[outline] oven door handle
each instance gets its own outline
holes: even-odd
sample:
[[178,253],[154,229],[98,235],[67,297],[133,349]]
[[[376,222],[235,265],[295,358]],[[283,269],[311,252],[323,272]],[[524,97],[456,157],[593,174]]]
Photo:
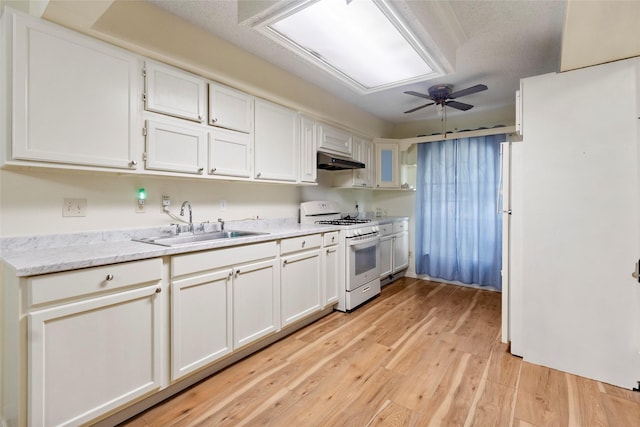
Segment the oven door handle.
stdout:
[[[349,242],[349,247],[353,248],[357,250],[376,245],[379,241],[379,236],[374,237],[361,240],[357,240],[354,242]],[[374,243],[373,245],[371,244]]]

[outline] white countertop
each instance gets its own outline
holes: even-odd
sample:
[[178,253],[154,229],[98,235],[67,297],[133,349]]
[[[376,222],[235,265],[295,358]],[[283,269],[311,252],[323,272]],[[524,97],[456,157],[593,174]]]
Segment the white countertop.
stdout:
[[149,243],[135,242],[131,238],[156,236],[167,232],[168,227],[162,228],[70,234],[63,234],[52,236],[33,236],[2,239],[2,248],[1,259],[15,270],[15,274],[19,277],[58,272],[83,268],[192,252],[261,242],[337,230],[339,227],[327,225],[304,225],[289,221],[270,221],[261,220],[236,223],[228,222],[226,229],[258,231],[264,234],[194,243],[184,246],[167,247]]

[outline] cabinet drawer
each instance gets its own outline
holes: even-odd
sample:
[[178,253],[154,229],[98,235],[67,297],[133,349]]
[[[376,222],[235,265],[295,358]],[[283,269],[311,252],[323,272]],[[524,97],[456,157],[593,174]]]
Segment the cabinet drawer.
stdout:
[[303,250],[315,248],[320,248],[322,241],[322,237],[319,233],[314,235],[310,235],[297,237],[293,238],[285,239],[281,241],[281,254],[284,254],[298,251]]
[[387,224],[380,224],[379,227],[379,233],[381,236],[390,235],[393,231],[393,224],[389,223],[385,223]]
[[263,259],[274,258],[277,254],[276,241],[239,246],[223,249],[219,249],[189,254],[174,256],[171,259],[171,277],[173,278],[184,275],[213,270],[229,266],[238,265]]
[[27,279],[27,302],[29,306],[33,306],[65,299],[87,296],[94,293],[110,291],[135,285],[157,281],[162,279],[162,260],[158,258],[104,266],[32,277]]
[[325,248],[327,246],[337,245],[338,243],[338,237],[339,231],[334,231],[336,232],[331,232],[323,234],[323,240]]
[[406,221],[399,221],[401,222],[397,222],[393,223],[393,233],[396,233],[404,231],[408,231],[408,222]]

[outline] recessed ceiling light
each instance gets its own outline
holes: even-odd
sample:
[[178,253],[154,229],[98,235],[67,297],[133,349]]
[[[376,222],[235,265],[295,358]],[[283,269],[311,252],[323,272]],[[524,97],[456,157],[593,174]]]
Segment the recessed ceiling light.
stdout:
[[368,93],[443,75],[442,68],[408,27],[384,0],[305,0],[291,3],[258,24],[256,28],[283,46],[319,66],[351,87],[363,93]]

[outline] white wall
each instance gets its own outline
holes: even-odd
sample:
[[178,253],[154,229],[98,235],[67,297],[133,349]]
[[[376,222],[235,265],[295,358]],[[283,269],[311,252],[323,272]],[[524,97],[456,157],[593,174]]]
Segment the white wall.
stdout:
[[[0,236],[4,237],[39,234],[51,234],[84,231],[146,227],[168,225],[174,221],[161,211],[161,195],[170,195],[172,202],[171,211],[178,215],[181,202],[189,200],[193,208],[194,221],[216,221],[220,216],[226,220],[236,220],[250,218],[296,218],[301,199],[299,186],[233,182],[124,175],[26,169],[21,171],[0,171],[0,199],[1,213]],[[86,217],[62,217],[63,198],[85,198],[88,206]],[[141,187],[146,189],[148,196],[144,213],[135,213],[137,189]],[[220,210],[220,200],[226,200],[226,210]]]

